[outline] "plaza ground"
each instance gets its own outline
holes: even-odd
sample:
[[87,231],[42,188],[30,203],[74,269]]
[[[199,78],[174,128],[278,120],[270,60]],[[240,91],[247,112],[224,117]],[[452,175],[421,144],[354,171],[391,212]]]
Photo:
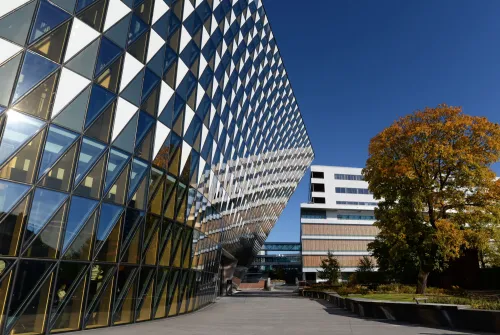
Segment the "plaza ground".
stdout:
[[133,335],[137,334],[188,335],[282,335],[325,334],[355,335],[410,335],[481,334],[470,332],[431,328],[408,324],[361,318],[354,315],[323,301],[299,297],[289,292],[241,292],[231,297],[224,297],[214,304],[198,312],[177,317],[131,325],[91,330],[84,333],[90,335]]

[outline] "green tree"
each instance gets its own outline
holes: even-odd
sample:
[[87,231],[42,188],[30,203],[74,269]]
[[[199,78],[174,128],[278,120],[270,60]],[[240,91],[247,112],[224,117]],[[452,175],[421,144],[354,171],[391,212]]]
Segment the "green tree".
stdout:
[[329,251],[326,259],[321,260],[321,269],[318,274],[319,278],[326,280],[332,284],[338,283],[341,274],[340,269],[340,265],[338,259]]
[[375,225],[379,228],[378,242],[390,246],[389,255],[395,259],[406,257],[415,259],[419,270],[417,278],[417,293],[425,293],[428,275],[433,271],[439,271],[446,267],[448,262],[460,256],[466,248],[482,250],[489,241],[500,220],[500,183],[496,181],[491,165],[500,159],[500,125],[489,122],[486,118],[469,116],[462,113],[461,108],[440,105],[436,108],[428,108],[401,118],[370,140],[369,155],[363,174],[375,198],[382,200],[375,212],[377,221]]

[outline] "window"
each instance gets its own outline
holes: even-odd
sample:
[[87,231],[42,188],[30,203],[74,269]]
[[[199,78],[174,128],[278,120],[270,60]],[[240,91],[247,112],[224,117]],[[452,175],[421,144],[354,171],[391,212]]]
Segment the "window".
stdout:
[[337,215],[337,219],[342,220],[375,220],[375,218],[374,216],[364,215]]
[[334,175],[335,179],[340,180],[350,180],[361,181],[363,180],[363,176],[362,175],[358,175],[342,174],[336,174]]
[[325,192],[325,188],[324,184],[318,184],[315,183],[311,184],[311,191],[314,192]]
[[346,188],[336,187],[335,190],[336,193],[340,193],[355,194],[372,194],[368,189],[358,188]]
[[323,204],[325,204],[325,198],[323,197],[312,197],[312,203]]
[[346,205],[363,206],[376,206],[379,204],[376,202],[364,202],[346,201],[336,201],[336,204],[341,205]]
[[321,172],[312,171],[312,178],[317,178],[322,179],[324,178],[324,174],[325,173]]
[[318,219],[326,219],[326,211],[322,210],[307,209],[303,209],[301,212],[301,218]]

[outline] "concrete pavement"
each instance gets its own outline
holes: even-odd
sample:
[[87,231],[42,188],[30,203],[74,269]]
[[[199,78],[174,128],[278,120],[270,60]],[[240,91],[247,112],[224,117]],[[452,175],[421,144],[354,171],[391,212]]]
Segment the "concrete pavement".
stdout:
[[371,335],[411,335],[480,334],[476,333],[455,331],[423,327],[412,325],[360,318],[323,301],[299,297],[286,292],[240,292],[233,296],[220,299],[217,303],[197,312],[173,318],[131,325],[100,329],[84,332],[89,335],[133,335],[137,334],[188,335],[300,335],[306,334]]

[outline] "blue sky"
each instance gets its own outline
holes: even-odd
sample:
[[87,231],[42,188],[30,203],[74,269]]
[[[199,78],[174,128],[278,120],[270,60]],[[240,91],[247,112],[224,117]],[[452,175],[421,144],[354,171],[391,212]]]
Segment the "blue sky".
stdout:
[[[440,103],[463,107],[465,114],[487,116],[492,122],[500,122],[500,6],[499,0],[421,0],[417,1],[385,0],[378,1],[368,0],[264,0],[266,11],[312,142],[316,156],[314,164],[362,167],[367,157],[367,148],[370,138],[399,117],[428,106],[433,107]],[[308,180],[305,176],[269,237],[267,241],[298,241],[300,237],[299,211],[300,203],[307,201]],[[498,164],[494,170],[500,174]]]

